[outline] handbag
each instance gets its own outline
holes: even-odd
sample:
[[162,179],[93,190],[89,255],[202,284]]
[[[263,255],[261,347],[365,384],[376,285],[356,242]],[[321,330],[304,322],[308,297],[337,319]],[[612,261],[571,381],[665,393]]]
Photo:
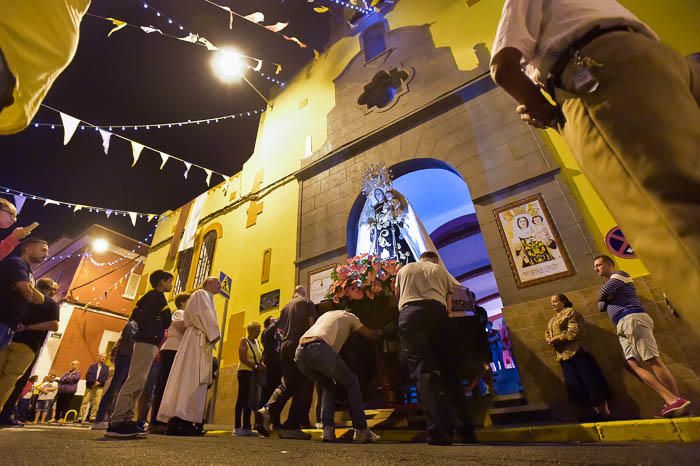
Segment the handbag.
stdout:
[[[248,407],[252,410],[257,410],[260,406],[262,394],[262,387],[267,384],[266,374],[264,370],[260,369],[258,370],[254,370],[250,379],[248,403]],[[250,342],[246,337],[246,341],[250,348],[253,355],[253,357],[256,366],[260,367],[254,350]]]
[[0,350],[5,349],[12,341],[15,334],[15,331],[5,324],[0,321]]
[[253,371],[253,379],[258,386],[263,387],[267,385],[267,381],[266,372],[259,363],[257,359],[256,354],[252,345],[246,337],[246,341],[251,350],[255,364],[260,369]]

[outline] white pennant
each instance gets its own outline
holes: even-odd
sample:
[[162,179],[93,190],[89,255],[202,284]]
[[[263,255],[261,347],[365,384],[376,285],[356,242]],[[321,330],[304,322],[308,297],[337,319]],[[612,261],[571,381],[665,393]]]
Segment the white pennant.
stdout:
[[143,145],[137,142],[133,141],[131,141],[133,157],[133,159],[132,168],[136,164],[144,147]]
[[16,211],[18,216],[21,211],[26,200],[26,197],[21,195],[13,195],[15,203]]
[[59,112],[62,122],[64,130],[64,145],[68,144],[76,130],[80,122],[81,121],[71,116],[61,112]]
[[192,165],[192,163],[184,161],[182,162],[186,165],[186,170],[184,174],[184,178],[187,179],[188,177],[189,172]]
[[60,205],[60,203],[56,201],[48,199],[45,199],[44,202],[44,206],[51,205]]
[[179,38],[179,37],[176,39],[183,41],[184,41],[196,44],[199,38],[199,36],[195,34],[191,33],[190,33],[185,37]]
[[205,168],[204,170],[207,175],[206,179],[206,183],[209,188],[210,185],[211,177],[213,172],[211,171],[213,170],[207,169]]
[[108,209],[106,210],[105,211],[107,218],[108,218],[112,215],[113,211]]
[[131,219],[133,226],[136,226],[137,213],[135,212],[129,212],[128,214]]
[[110,143],[111,133],[102,129],[98,129],[102,139],[102,143],[105,155],[107,155]]
[[168,154],[161,152],[160,153],[160,154],[162,161],[160,168],[160,170],[162,170],[170,156]]
[[154,214],[149,214],[147,217],[148,222],[151,222],[155,216]]
[[80,205],[75,205],[73,211],[75,212],[73,213],[80,211],[78,210],[82,210],[84,206]]
[[244,19],[254,23],[260,23],[264,21],[265,17],[263,13],[259,12],[256,12],[243,17],[245,18]]
[[141,28],[144,32],[148,34],[156,32],[162,34],[162,31],[159,29],[155,28],[151,26],[141,26]]
[[261,70],[263,62],[261,61],[263,60],[255,59],[253,60],[257,61],[257,65],[252,69],[257,72],[258,72]]

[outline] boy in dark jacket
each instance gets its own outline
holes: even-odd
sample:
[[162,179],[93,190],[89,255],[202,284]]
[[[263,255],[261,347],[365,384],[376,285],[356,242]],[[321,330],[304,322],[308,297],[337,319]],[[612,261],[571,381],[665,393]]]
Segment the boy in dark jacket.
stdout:
[[134,438],[139,435],[146,435],[146,431],[138,427],[133,420],[135,405],[142,392],[155,357],[158,353],[160,344],[163,339],[165,330],[171,325],[171,313],[167,306],[167,302],[164,293],[171,291],[173,283],[173,275],[163,270],[156,270],[149,277],[150,283],[153,289],[144,295],[137,303],[132,318],[138,325],[138,329],[134,337],[133,349],[128,376],[121,389],[117,398],[114,410],[105,436],[115,438]]

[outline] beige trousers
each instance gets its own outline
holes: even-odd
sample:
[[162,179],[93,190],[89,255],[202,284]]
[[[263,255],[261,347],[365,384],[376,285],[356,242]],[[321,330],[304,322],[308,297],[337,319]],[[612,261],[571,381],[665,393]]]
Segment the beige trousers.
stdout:
[[22,343],[11,342],[9,346],[0,351],[0,409],[5,403],[14,389],[17,380],[22,376],[34,359],[35,354],[30,347]]
[[103,393],[104,387],[100,386],[94,386],[90,388],[86,388],[81,404],[80,417],[84,422],[95,418]]
[[127,378],[121,388],[116,401],[113,413],[110,420],[110,424],[129,422],[133,421],[136,403],[140,397],[147,380],[151,366],[159,350],[157,346],[151,344],[136,342],[134,346]]
[[[688,62],[676,51],[642,35],[628,32],[614,32],[602,36],[583,48],[583,54],[604,65],[593,72],[601,82],[597,92],[580,96],[557,90],[557,99],[563,109],[567,121],[561,132],[587,177],[619,224],[630,243],[679,312],[696,334],[700,335],[700,167],[700,109],[691,92],[691,77]],[[563,88],[571,89],[571,63],[562,76]]]

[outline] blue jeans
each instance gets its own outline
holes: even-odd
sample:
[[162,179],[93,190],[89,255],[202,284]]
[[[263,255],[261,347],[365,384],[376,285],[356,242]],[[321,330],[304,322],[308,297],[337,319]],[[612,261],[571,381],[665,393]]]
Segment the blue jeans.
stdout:
[[126,356],[117,356],[114,361],[114,372],[112,380],[102,398],[98,410],[96,417],[95,422],[103,422],[107,420],[107,414],[112,412],[115,400],[128,374],[130,365],[131,355]]
[[296,348],[295,360],[301,372],[321,386],[323,390],[322,400],[321,419],[323,426],[334,426],[334,418],[336,395],[336,386],[340,385],[347,391],[353,425],[354,429],[367,429],[367,424],[364,413],[363,402],[358,378],[341,358],[328,344],[321,340],[318,340]]

